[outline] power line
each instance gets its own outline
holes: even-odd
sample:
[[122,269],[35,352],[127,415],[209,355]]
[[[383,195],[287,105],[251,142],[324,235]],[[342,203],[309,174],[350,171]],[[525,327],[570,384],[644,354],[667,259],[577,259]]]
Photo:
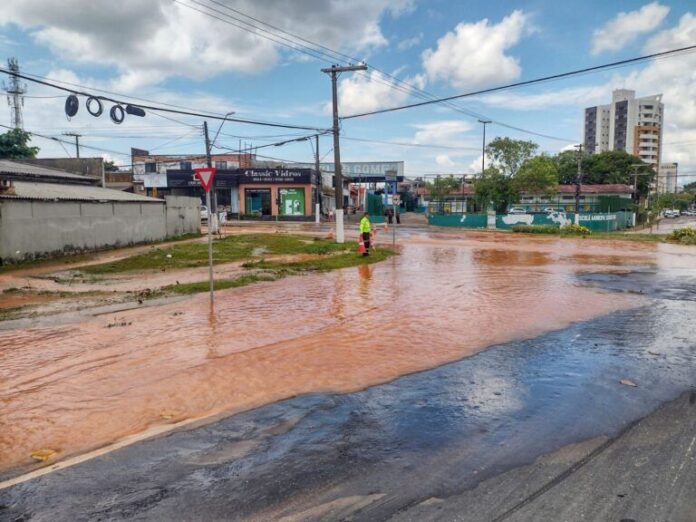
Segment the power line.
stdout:
[[[247,124],[282,128],[317,131],[324,131],[325,129],[312,127],[286,124],[262,121],[227,117],[186,110],[172,109],[150,105],[138,105],[138,107],[152,111],[157,111],[218,120],[223,120]],[[0,73],[17,76],[26,80],[73,94],[77,94],[88,97],[93,96],[89,93],[67,88],[51,82],[30,77],[25,74],[13,73],[5,68],[0,68]],[[97,96],[101,100],[108,101],[113,103],[127,105],[126,101],[104,96]]]
[[480,151],[480,148],[476,147],[461,147],[441,145],[417,143],[398,142],[378,140],[363,138],[356,138],[343,135],[342,138],[346,140],[370,143],[374,143],[407,147],[412,147],[434,149],[441,149],[461,151],[463,150]]
[[616,67],[637,63],[644,61],[672,55],[683,52],[691,52],[696,50],[696,45],[684,47],[605,64],[566,72],[504,85],[456,95],[411,104],[350,115],[340,118],[344,120],[397,111],[418,107],[484,94],[560,79]]
[[[346,63],[355,63],[360,61],[355,58],[317,43],[251,16],[215,0],[208,1],[223,8],[266,26],[297,40],[310,44],[313,48],[277,34],[244,20],[223,12],[197,0],[189,0],[189,1],[227,18],[237,21],[256,30],[251,30],[227,19],[223,19],[208,12],[184,3],[179,0],[172,1],[215,19],[274,42],[322,61],[342,61]],[[409,95],[414,95],[422,99],[431,100],[436,98],[436,96],[394,76],[374,66],[369,66],[379,74],[372,76],[371,80]],[[486,119],[497,125],[520,132],[558,141],[572,143],[578,141],[549,135],[510,125],[490,118],[486,116],[461,107],[451,102],[444,103],[451,109],[476,119]],[[390,77],[391,81],[383,81],[379,76]],[[261,31],[273,36],[274,38],[256,32]],[[365,72],[360,72],[363,77],[367,76]],[[316,49],[317,47],[329,53]]]

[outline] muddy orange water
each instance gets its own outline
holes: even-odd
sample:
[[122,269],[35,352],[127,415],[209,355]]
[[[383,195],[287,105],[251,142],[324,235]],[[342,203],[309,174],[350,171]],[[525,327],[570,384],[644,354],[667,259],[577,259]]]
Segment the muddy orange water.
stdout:
[[45,448],[55,450],[57,459],[93,449],[162,424],[245,409],[301,393],[354,390],[458,359],[497,343],[532,336],[619,309],[642,303],[638,297],[580,286],[573,275],[579,270],[607,270],[635,266],[653,266],[672,258],[655,245],[519,238],[508,235],[482,240],[474,236],[452,236],[414,236],[403,240],[402,255],[380,264],[288,279],[218,292],[214,314],[210,313],[206,293],[182,302],[96,317],[67,325],[0,331],[0,473],[9,476],[31,467],[31,451]]

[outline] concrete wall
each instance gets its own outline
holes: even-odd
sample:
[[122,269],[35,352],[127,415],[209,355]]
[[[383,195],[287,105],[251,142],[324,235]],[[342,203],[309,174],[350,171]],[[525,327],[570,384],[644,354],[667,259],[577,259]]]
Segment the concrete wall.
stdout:
[[200,225],[201,221],[200,214],[200,201],[198,197],[178,196],[165,196],[166,208],[166,234],[169,238],[191,233],[195,233],[200,232]]
[[[0,262],[5,263],[64,254],[157,241],[185,233],[198,231],[200,227],[200,216],[196,198],[175,198],[169,210],[163,202],[112,202],[100,203],[64,201],[56,202],[0,199]],[[190,204],[189,200],[195,200],[195,206]]]

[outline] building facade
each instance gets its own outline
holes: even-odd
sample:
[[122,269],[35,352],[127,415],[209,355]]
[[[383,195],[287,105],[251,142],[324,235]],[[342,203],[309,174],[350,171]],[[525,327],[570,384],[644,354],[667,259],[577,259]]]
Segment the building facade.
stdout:
[[658,193],[677,193],[678,169],[678,163],[661,163],[657,181],[657,189]]
[[619,89],[613,91],[611,104],[586,108],[584,124],[584,144],[586,152],[590,154],[607,151],[622,150],[637,157],[654,167],[658,173],[661,160],[664,108],[662,101],[662,94],[636,98],[633,90]]

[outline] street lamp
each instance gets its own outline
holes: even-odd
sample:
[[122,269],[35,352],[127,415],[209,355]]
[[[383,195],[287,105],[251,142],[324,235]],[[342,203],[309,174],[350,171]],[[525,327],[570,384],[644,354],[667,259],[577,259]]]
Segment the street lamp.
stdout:
[[492,121],[491,120],[483,119],[479,119],[478,121],[483,124],[483,128],[482,149],[482,170],[481,174],[483,175],[485,171],[485,156],[486,134],[486,125],[492,123]]
[[222,128],[222,127],[227,120],[228,117],[235,114],[235,110],[230,112],[226,113],[218,128],[210,146],[210,148],[214,147],[219,134]]

